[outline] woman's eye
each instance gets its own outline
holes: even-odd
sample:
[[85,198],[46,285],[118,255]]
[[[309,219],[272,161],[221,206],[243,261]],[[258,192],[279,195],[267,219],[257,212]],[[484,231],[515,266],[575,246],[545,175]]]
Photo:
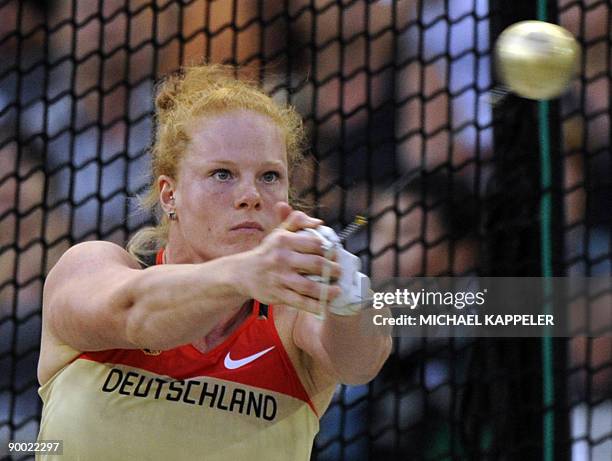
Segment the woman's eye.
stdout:
[[232,176],[230,171],[225,169],[218,169],[220,170],[215,170],[212,174],[212,176],[216,179],[220,181],[226,181],[230,180]]
[[263,174],[262,178],[265,183],[272,183],[278,180],[280,176],[278,172],[270,171]]

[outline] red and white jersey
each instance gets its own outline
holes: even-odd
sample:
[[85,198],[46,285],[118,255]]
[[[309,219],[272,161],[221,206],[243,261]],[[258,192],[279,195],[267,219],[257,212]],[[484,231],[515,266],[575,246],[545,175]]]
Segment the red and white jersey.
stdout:
[[64,440],[63,459],[102,460],[198,459],[213,460],[308,460],[319,423],[315,409],[282,344],[274,324],[273,306],[267,308],[255,300],[251,315],[223,343],[203,354],[190,344],[163,351],[137,350],[112,350],[82,353],[38,390],[44,403],[39,440]]

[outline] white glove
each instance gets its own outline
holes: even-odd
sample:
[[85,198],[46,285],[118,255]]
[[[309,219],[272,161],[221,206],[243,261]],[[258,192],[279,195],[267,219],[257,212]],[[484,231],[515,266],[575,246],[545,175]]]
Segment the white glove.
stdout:
[[[355,315],[363,308],[364,296],[367,296],[370,290],[370,282],[369,277],[360,272],[361,266],[361,262],[359,258],[351,253],[344,249],[336,233],[330,227],[324,226],[319,226],[315,229],[309,228],[299,231],[313,234],[320,238],[326,257],[331,257],[332,252],[336,252],[337,262],[341,267],[341,276],[338,282],[338,286],[342,289],[341,294],[332,301],[329,305],[330,312],[339,315]],[[307,276],[312,280],[322,283],[329,283],[329,279],[322,276]]]

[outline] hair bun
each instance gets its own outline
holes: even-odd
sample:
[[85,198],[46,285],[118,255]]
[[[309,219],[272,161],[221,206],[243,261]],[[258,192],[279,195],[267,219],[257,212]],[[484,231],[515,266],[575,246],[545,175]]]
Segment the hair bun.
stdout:
[[162,93],[157,96],[156,103],[156,107],[160,110],[166,111],[170,110],[174,107],[175,103],[174,98],[170,95],[166,93]]
[[164,113],[174,110],[178,105],[178,100],[181,90],[181,81],[184,77],[183,72],[180,70],[160,81],[157,87],[157,93],[155,101],[155,105],[157,110],[158,116],[164,116]]
[[163,90],[159,92],[156,98],[155,105],[159,113],[160,112],[165,112],[170,111],[174,109],[176,105],[176,95],[175,91],[170,90],[170,92],[168,88],[163,88]]

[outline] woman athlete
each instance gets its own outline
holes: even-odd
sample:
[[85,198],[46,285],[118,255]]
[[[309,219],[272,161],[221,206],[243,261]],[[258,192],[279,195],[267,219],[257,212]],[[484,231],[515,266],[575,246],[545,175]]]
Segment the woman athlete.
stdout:
[[304,136],[302,122],[292,108],[280,106],[255,86],[235,78],[233,68],[204,65],[184,68],[180,74],[170,76],[158,86],[156,98],[156,132],[152,150],[152,182],[147,199],[148,206],[160,205],[159,225],[141,230],[125,249],[104,241],[83,242],[69,249],[50,272],[44,287],[42,340],[38,373],[44,405],[39,440],[64,440],[63,459],[104,460],[148,459],[265,460],[308,460],[320,418],[328,406],[337,383],[360,384],[370,381],[379,371],[391,350],[390,336],[362,334],[363,310],[338,307],[321,315],[320,293],[326,292],[331,303],[345,295],[338,283],[327,287],[319,280],[326,270],[333,281],[342,275],[341,265],[325,249],[320,234],[302,229],[317,229],[322,222],[290,207],[290,178],[300,164]]

